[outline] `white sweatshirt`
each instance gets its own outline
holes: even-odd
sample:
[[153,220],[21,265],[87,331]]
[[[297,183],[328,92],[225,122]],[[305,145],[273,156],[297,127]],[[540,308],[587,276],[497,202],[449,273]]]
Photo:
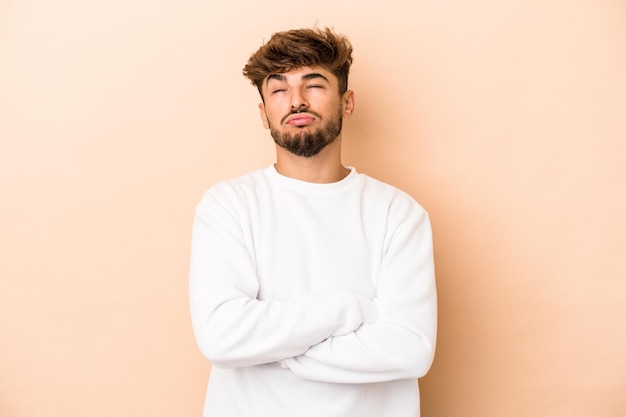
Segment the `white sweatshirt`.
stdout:
[[427,372],[433,360],[436,334],[436,295],[430,224],[426,212],[406,193],[351,169],[350,175],[338,182],[327,184],[309,183],[282,176],[271,166],[230,181],[219,183],[207,191],[197,208],[193,229],[190,274],[190,303],[193,327],[200,350],[213,364],[204,410],[204,417],[419,417],[419,394],[416,380]]

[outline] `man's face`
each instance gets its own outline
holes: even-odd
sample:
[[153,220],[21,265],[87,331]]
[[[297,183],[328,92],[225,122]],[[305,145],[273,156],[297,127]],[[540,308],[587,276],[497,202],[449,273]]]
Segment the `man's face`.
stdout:
[[315,156],[340,135],[342,127],[342,119],[351,115],[353,104],[353,94],[350,90],[342,96],[339,95],[337,78],[330,72],[320,67],[303,67],[285,73],[271,74],[264,80],[262,87],[264,102],[259,105],[264,126],[269,129],[273,138],[277,145],[298,156],[309,157]]

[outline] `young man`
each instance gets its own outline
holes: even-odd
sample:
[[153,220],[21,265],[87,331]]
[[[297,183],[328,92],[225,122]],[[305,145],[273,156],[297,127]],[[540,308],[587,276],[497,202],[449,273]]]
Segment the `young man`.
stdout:
[[243,71],[261,93],[260,117],[276,143],[277,163],[208,189],[197,208],[193,230],[190,275],[190,302],[194,332],[201,351],[213,364],[203,416],[216,417],[415,417],[419,415],[419,394],[416,379],[425,374],[433,361],[436,332],[436,296],[430,224],[426,212],[408,194],[344,166],[341,161],[341,122],[352,114],[355,102],[354,93],[346,88],[353,53],[348,39],[331,31],[303,29],[277,33],[249,59]]

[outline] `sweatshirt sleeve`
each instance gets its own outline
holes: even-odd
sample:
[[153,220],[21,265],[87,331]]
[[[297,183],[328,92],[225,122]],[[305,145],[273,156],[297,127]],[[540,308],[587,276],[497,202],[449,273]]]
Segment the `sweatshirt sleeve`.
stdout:
[[410,379],[423,377],[433,362],[436,337],[437,307],[431,229],[427,214],[420,208],[395,229],[387,248],[382,262],[375,301],[378,311],[378,319],[372,323],[366,323],[350,334],[328,338],[300,355],[282,360],[281,365],[289,368],[299,377],[311,380],[340,383],[368,383],[402,379]]
[[375,306],[372,300],[349,292],[340,292],[312,294],[283,301],[257,299],[259,288],[253,257],[245,240],[234,194],[222,191],[217,199],[210,191],[203,198],[196,211],[192,234],[189,286],[191,316],[195,337],[200,350],[216,367],[243,367],[278,361],[285,358],[300,355],[313,345],[317,344],[331,336],[351,333],[363,323],[365,318],[375,316]]

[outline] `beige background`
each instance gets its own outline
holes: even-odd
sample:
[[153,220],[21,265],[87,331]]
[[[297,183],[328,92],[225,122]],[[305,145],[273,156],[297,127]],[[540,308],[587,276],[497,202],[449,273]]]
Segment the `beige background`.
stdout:
[[312,3],[236,1],[65,0],[61,1],[0,0],[0,413],[2,417],[199,416],[210,366],[198,353],[192,337],[187,304],[188,251],[193,210],[203,191],[213,183],[273,163],[273,146],[257,115],[257,93],[240,74],[247,57],[274,31],[317,24],[349,34],[356,48],[351,87],[356,91],[357,111],[345,128],[345,162],[408,191],[428,209],[433,220],[440,301],[440,335],[435,365],[421,382],[424,417],[622,417],[626,415],[626,189],[626,6],[621,0],[465,1],[320,1]]

